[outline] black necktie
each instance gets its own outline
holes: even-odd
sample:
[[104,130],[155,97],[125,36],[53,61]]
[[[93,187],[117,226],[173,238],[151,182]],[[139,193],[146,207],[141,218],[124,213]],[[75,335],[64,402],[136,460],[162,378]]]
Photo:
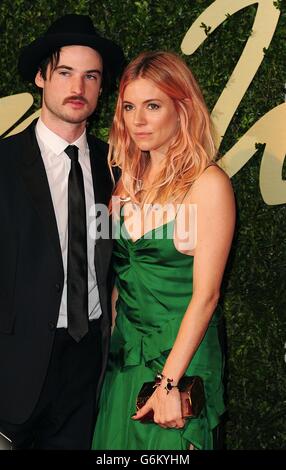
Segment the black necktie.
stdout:
[[82,170],[78,160],[78,147],[71,145],[64,150],[71,160],[71,166],[68,181],[68,246],[67,269],[67,304],[68,332],[78,343],[88,331],[88,276],[87,253],[86,207],[85,203],[84,184]]

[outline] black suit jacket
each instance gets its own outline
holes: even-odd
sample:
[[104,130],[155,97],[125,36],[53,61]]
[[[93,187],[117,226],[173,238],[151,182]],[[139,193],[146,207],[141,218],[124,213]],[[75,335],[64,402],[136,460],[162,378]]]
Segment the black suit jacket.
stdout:
[[[23,423],[31,414],[39,396],[46,374],[53,343],[63,288],[64,276],[60,244],[55,215],[46,174],[35,134],[34,123],[25,130],[12,137],[0,141],[0,419],[12,423]],[[98,238],[95,247],[95,263],[102,313],[102,344],[103,350],[102,379],[107,359],[110,329],[110,282],[109,269],[112,247],[111,239]],[[95,199],[95,203],[108,204],[112,189],[112,182],[106,161],[107,145],[94,137],[88,136]]]

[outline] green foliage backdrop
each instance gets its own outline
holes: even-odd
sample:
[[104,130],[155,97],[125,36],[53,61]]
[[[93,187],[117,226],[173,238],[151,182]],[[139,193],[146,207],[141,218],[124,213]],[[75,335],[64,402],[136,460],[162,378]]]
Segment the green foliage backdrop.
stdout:
[[[261,198],[258,180],[263,148],[260,144],[255,155],[232,180],[236,195],[238,210],[238,219],[235,239],[224,282],[223,291],[226,325],[227,369],[226,379],[228,412],[226,422],[226,446],[230,449],[279,449],[286,447],[286,314],[286,243],[285,239],[286,219],[286,205],[267,206]],[[141,50],[162,49],[180,53],[180,44],[185,33],[198,16],[213,1],[209,0],[138,0],[67,0],[63,3],[59,0],[3,0],[0,4],[0,36],[1,44],[0,67],[0,97],[27,91],[35,96],[35,109],[39,108],[39,97],[35,88],[23,83],[18,75],[16,66],[19,48],[28,43],[44,31],[55,18],[67,13],[90,14],[99,30],[122,45],[129,61]],[[235,114],[225,136],[221,150],[222,155],[265,113],[284,101],[286,77],[286,2],[274,2],[282,11],[278,26],[271,44],[265,55],[265,59]],[[239,57],[250,34],[256,11],[256,4],[228,18],[204,43],[192,57],[184,57],[201,85],[208,105],[212,109],[227,81]],[[93,130],[106,140],[111,120],[115,96],[113,96]],[[285,167],[282,176],[286,177]]]

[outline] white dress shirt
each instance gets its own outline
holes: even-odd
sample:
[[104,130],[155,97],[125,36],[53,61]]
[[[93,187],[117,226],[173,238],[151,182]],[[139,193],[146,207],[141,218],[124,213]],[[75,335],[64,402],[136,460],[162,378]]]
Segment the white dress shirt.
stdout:
[[85,131],[76,141],[69,143],[47,128],[47,127],[39,117],[36,127],[36,135],[44,164],[49,184],[58,230],[62,254],[64,273],[64,285],[61,302],[57,327],[67,327],[67,260],[68,238],[68,178],[71,164],[71,160],[64,151],[68,145],[76,145],[79,149],[79,162],[82,169],[85,189],[87,232],[88,284],[88,302],[89,320],[96,319],[102,314],[99,299],[99,295],[94,265],[94,249],[95,241],[89,235],[89,226],[93,221],[91,217],[92,210],[90,209],[95,205],[94,196],[93,183],[91,171],[89,150]]

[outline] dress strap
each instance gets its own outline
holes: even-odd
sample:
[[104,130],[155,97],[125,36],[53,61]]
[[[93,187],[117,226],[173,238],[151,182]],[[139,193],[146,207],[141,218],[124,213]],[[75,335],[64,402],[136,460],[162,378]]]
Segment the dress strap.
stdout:
[[[177,215],[183,203],[190,191],[195,181],[193,181],[184,194],[182,198],[180,204],[179,202],[178,207],[176,211],[175,218],[176,220],[177,216]],[[203,170],[202,173],[205,172],[206,169],[211,166],[218,166],[216,162],[212,161],[210,162],[209,162]]]

